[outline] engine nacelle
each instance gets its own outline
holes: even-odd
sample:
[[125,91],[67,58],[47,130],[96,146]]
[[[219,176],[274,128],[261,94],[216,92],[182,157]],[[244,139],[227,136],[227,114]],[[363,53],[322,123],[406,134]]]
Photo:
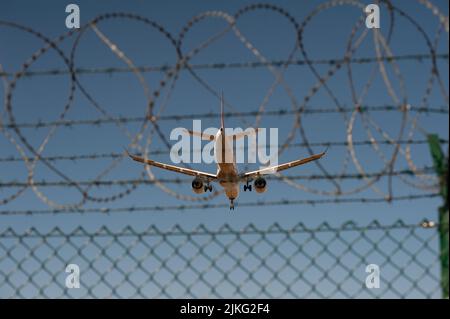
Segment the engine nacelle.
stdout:
[[254,189],[255,189],[257,193],[264,193],[267,189],[267,183],[265,179],[261,177],[258,177],[254,182]]
[[205,192],[204,184],[202,180],[198,178],[195,178],[192,182],[192,188],[195,194],[200,194]]

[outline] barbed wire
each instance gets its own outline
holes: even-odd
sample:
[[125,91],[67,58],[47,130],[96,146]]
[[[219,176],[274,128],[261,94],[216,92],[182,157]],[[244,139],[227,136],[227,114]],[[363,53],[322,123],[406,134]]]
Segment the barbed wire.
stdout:
[[[123,158],[126,154],[123,152],[120,153],[113,152],[109,153],[72,154],[66,155],[41,156],[42,159],[49,161],[72,161],[85,160],[110,159]],[[353,146],[369,146],[375,143],[382,145],[409,144],[413,145],[428,144],[428,140],[410,140],[390,141],[380,140],[378,141],[368,140],[362,141],[354,141]],[[333,142],[310,142],[309,145],[316,147],[345,147],[350,144],[347,142],[340,142],[337,141]],[[24,162],[24,157],[5,156],[7,157],[0,157],[0,162]],[[148,152],[147,155],[165,155],[170,153],[170,150],[162,149],[156,149]],[[293,143],[288,145],[288,148],[294,148],[307,146],[305,143]],[[447,144],[450,142],[446,139],[439,139],[440,144]],[[192,150],[192,153],[200,152],[200,150]],[[245,149],[245,147],[236,147],[237,150],[241,149]],[[137,156],[144,155],[140,153],[136,153]]]
[[[25,123],[5,124],[2,127],[10,129],[14,127],[21,128],[32,128],[36,129],[57,126],[71,127],[81,125],[90,125],[99,126],[104,124],[127,123],[141,123],[147,121],[152,121],[152,119],[147,117],[133,117],[120,116],[116,117],[80,120],[68,120],[45,122],[41,121]],[[343,108],[339,110],[330,108],[317,108],[315,107],[301,111],[301,115],[326,114],[332,114],[345,112],[350,114],[356,110],[361,113],[366,112],[403,112],[402,108],[392,105],[385,105],[381,106],[358,106],[358,108]],[[267,111],[261,112],[257,111],[239,112],[224,112],[224,118],[241,117],[254,117],[259,115],[272,116],[286,116],[298,114],[299,111],[282,108],[277,108],[277,110]],[[210,118],[217,118],[217,113],[210,112],[208,113],[203,113],[179,115],[165,115],[158,117],[158,121],[173,121],[190,120]],[[448,108],[442,107],[429,108],[408,106],[408,111],[426,114],[449,114]]]
[[[197,210],[223,208],[229,208],[228,203],[205,203],[201,204],[162,205],[146,206],[111,207],[89,208],[48,209],[10,210],[1,210],[0,215],[33,215],[46,214],[69,213],[120,213],[139,212],[162,211],[172,211]],[[235,206],[240,207],[280,206],[297,205],[305,205],[340,204],[363,203],[390,203],[398,201],[407,201],[440,197],[440,193],[432,193],[428,194],[418,194],[398,196],[394,196],[390,198],[345,198],[323,199],[302,199],[296,200],[284,199],[272,201],[263,200],[254,202],[240,202]]]
[[[109,180],[92,180],[94,181],[87,180],[85,181],[79,180],[75,183],[82,186],[94,186],[98,187],[105,186],[112,186],[117,185],[121,186],[128,185],[152,185],[158,182],[177,184],[191,183],[193,179],[183,178],[159,178],[158,181],[153,180],[133,179],[129,180],[125,179]],[[367,172],[365,175],[359,174],[332,175],[331,178],[340,179],[362,179],[365,177],[376,177],[391,176],[408,175],[412,176],[418,173],[424,174],[427,173],[432,173],[435,169],[432,167],[425,167],[414,171],[408,169],[389,172]],[[310,174],[312,175],[289,175],[283,176],[269,175],[265,178],[269,180],[322,180],[328,178],[322,175]],[[42,180],[38,181],[34,181],[33,185],[41,187],[52,187],[56,186],[61,187],[73,187],[76,185],[70,182],[60,181],[51,181]],[[31,184],[27,182],[9,181],[0,181],[0,188],[5,188],[31,186]]]
[[[412,146],[427,143],[415,135],[427,136],[428,132],[422,125],[421,116],[448,116],[448,90],[437,60],[448,60],[448,53],[437,53],[444,32],[448,35],[448,20],[429,0],[419,0],[436,18],[439,26],[438,32],[430,36],[415,18],[391,2],[381,1],[380,5],[389,12],[387,34],[382,34],[382,30],[364,28],[364,4],[353,0],[331,0],[318,5],[300,21],[288,11],[276,5],[258,3],[245,6],[233,14],[221,11],[207,11],[192,17],[177,35],[171,33],[160,23],[139,15],[121,12],[108,13],[97,16],[77,30],[73,30],[52,39],[34,29],[14,22],[0,21],[0,27],[11,28],[32,36],[42,42],[42,46],[28,58],[16,72],[5,71],[0,63],[0,74],[5,90],[5,113],[0,115],[0,132],[17,151],[19,156],[0,157],[0,163],[21,162],[26,166],[27,182],[2,181],[2,188],[14,187],[20,189],[0,199],[0,205],[5,205],[17,199],[30,187],[40,200],[52,209],[67,211],[82,209],[88,202],[107,203],[124,198],[137,189],[138,185],[151,184],[173,197],[189,201],[207,201],[217,196],[217,192],[206,197],[187,196],[166,186],[176,180],[157,177],[149,167],[136,178],[118,179],[106,179],[118,166],[124,154],[115,152],[96,154],[44,155],[50,142],[60,130],[80,125],[91,126],[113,124],[129,141],[129,147],[144,156],[169,153],[170,143],[159,125],[164,121],[217,117],[216,113],[204,113],[166,116],[165,112],[182,71],[186,71],[199,86],[214,97],[220,94],[197,70],[266,68],[273,80],[257,110],[243,112],[226,99],[227,117],[233,117],[248,125],[247,118],[254,118],[253,126],[258,127],[263,116],[288,116],[293,122],[287,137],[281,144],[279,154],[292,147],[304,147],[309,154],[313,154],[315,146],[345,146],[345,151],[339,172],[332,172],[321,162],[314,163],[320,174],[305,176],[274,176],[289,186],[312,194],[335,197],[356,194],[369,189],[379,196],[380,201],[394,198],[393,176],[411,188],[430,191],[438,184],[428,166],[417,164],[412,155]],[[67,75],[69,80],[68,97],[56,120],[23,122],[16,120],[15,103],[16,86],[22,79],[45,75]],[[157,32],[176,52],[176,60],[166,65],[138,67],[122,48],[103,32],[103,22],[112,21],[136,21]],[[108,74],[128,71],[136,76],[145,94],[146,102],[142,109],[142,116],[113,116],[89,91],[83,84],[80,74]],[[334,59],[314,59],[303,41],[311,24],[320,13],[342,6],[357,7],[361,12],[350,32],[344,54]],[[256,11],[265,11],[283,18],[292,28],[292,37],[285,31],[286,39],[292,39],[293,49],[286,53],[287,58],[278,60],[268,59],[238,28],[237,22],[248,14]],[[191,63],[192,59],[227,34],[231,34],[244,46],[255,59],[249,62]],[[106,46],[127,67],[79,68],[76,60],[79,48],[88,30],[92,30],[100,43]],[[346,141],[312,141],[307,126],[303,125],[304,115],[334,114],[341,117]],[[429,73],[423,75],[426,81],[418,103],[411,103],[403,75],[399,66],[400,61],[429,63]],[[410,25],[416,33],[415,41],[422,41],[426,53],[397,55],[393,52],[390,44],[399,19]],[[81,160],[110,159],[92,180],[71,177],[67,169],[54,165],[57,160]],[[189,51],[185,51],[188,35],[200,22],[209,19],[219,19],[225,23],[225,27]],[[301,65],[311,72],[314,82],[299,100],[285,75],[290,66]],[[76,91],[102,116],[96,119],[70,120],[67,113],[75,107]],[[391,105],[366,105],[368,93],[373,86],[377,75],[385,86],[387,95],[392,101]],[[59,187],[71,186],[79,192],[81,200],[71,203],[60,203],[58,197],[40,189],[50,184]],[[341,70],[346,77],[352,101],[345,106],[331,87],[331,81]],[[64,68],[31,71],[33,64],[50,51],[54,51],[64,64]],[[284,92],[291,104],[292,109],[277,107],[274,111],[266,108],[278,87]],[[370,146],[381,167],[378,172],[368,171],[359,146]],[[395,112],[400,115],[392,127],[387,129],[382,120],[373,118],[373,112]],[[104,196],[97,196],[92,192],[94,186],[116,184],[128,187]],[[363,64],[373,68],[366,81],[355,84],[355,68]],[[373,56],[360,58],[356,56],[370,34],[373,36]],[[29,138],[24,129],[49,128],[45,136],[38,144]],[[36,171],[43,166],[59,179],[59,181],[36,181]],[[319,91],[331,100],[330,107],[316,107],[309,104]],[[159,72],[161,77],[152,90],[143,76],[143,72]],[[433,94],[439,95],[444,103],[442,107],[431,107],[429,100]],[[323,187],[298,182],[319,179],[324,181]],[[344,187],[340,180],[358,179],[360,183]],[[167,149],[154,149],[152,144],[158,137]],[[398,170],[399,158],[406,160],[407,168]],[[140,129],[132,132],[127,123],[137,123]],[[365,138],[355,140],[361,132],[354,129],[360,125]],[[386,187],[380,186],[383,176],[388,178]],[[299,134],[302,142],[294,143],[294,137]],[[394,149],[386,150],[380,145],[392,145]],[[349,173],[351,164],[357,173]],[[442,139],[442,143],[448,144],[448,140]],[[173,206],[175,210],[185,206]]]
[[[439,59],[449,59],[449,53],[439,53],[434,56],[427,54],[409,54],[394,56],[371,57],[346,59],[326,59],[306,61],[304,60],[274,60],[266,62],[241,62],[223,63],[219,62],[206,64],[189,64],[189,69],[217,69],[240,68],[255,68],[272,66],[281,67],[287,65],[291,65],[304,66],[308,64],[316,64],[333,65],[337,63],[363,64],[377,62],[402,61],[409,61],[411,60],[420,62],[434,58]],[[166,72],[174,68],[174,65],[163,65],[161,66],[141,66],[134,68],[113,67],[101,68],[77,68],[72,71],[77,74],[100,74],[123,73],[128,73],[138,71],[143,73],[148,72]],[[29,77],[55,75],[66,75],[71,73],[67,70],[63,69],[47,69],[49,70],[28,71],[23,74],[23,77]],[[0,76],[12,77],[14,74],[10,72],[0,71]],[[181,66],[181,70],[186,69],[186,66]]]

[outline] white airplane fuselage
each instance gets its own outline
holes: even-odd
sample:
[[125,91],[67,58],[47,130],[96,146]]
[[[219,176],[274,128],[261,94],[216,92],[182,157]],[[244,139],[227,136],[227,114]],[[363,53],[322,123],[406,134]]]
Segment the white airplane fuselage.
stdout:
[[238,197],[239,193],[239,182],[237,166],[235,160],[233,149],[233,141],[228,138],[225,134],[225,128],[220,128],[217,133],[215,140],[214,149],[217,166],[217,175],[220,184],[224,189],[226,196],[232,201]]

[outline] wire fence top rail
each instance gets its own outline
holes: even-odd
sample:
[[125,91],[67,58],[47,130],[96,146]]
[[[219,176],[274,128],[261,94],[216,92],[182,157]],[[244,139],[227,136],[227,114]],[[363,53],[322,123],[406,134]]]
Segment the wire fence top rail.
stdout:
[[59,226],[43,231],[34,226],[22,230],[18,230],[13,227],[7,227],[0,230],[0,238],[33,237],[96,237],[111,236],[115,237],[128,236],[142,236],[201,235],[224,234],[249,234],[262,233],[267,234],[290,233],[303,233],[354,231],[379,230],[402,229],[417,229],[421,228],[426,229],[438,228],[439,224],[428,219],[424,219],[416,223],[406,222],[400,219],[388,224],[379,221],[375,219],[367,223],[362,224],[352,220],[344,222],[340,225],[333,225],[328,222],[323,222],[316,226],[309,226],[302,222],[286,227],[277,222],[264,226],[257,225],[253,223],[238,227],[230,224],[224,224],[219,227],[215,227],[205,224],[201,224],[193,228],[187,227],[180,224],[175,224],[169,228],[163,229],[156,225],[149,226],[143,230],[139,230],[132,226],[127,226],[117,229],[105,225],[100,227],[96,230],[88,230],[82,226],[78,226],[74,229],[69,231],[63,229]]

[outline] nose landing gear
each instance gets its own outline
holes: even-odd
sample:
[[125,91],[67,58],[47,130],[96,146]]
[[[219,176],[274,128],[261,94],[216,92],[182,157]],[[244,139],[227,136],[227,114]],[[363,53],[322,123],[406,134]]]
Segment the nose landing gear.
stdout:
[[231,198],[230,201],[230,210],[234,210],[234,198]]
[[212,192],[212,185],[210,185],[209,183],[204,186],[204,191],[207,192],[207,191]]

